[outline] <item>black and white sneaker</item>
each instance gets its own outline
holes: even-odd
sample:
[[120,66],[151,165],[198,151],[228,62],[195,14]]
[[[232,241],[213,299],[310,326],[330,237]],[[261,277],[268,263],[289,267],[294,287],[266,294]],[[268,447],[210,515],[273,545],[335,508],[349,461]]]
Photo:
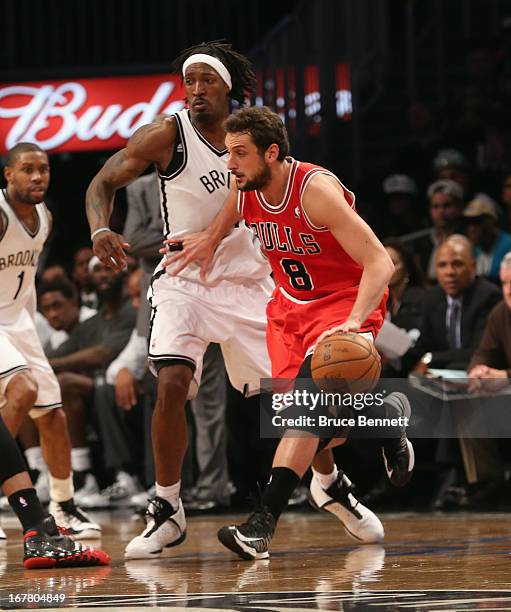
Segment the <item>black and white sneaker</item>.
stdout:
[[238,525],[233,525],[222,527],[218,532],[218,539],[222,544],[245,560],[261,559],[265,559],[269,557],[268,547],[274,534],[276,525],[274,516],[270,512],[267,507],[262,507],[251,514],[245,523]]
[[160,558],[163,548],[172,547],[180,544],[186,539],[186,520],[181,498],[176,509],[166,500],[157,496],[149,503],[146,513],[146,527],[142,533],[131,540],[126,547],[124,555],[125,559],[139,559]]
[[76,505],[73,499],[63,502],[50,501],[49,510],[54,517],[57,524],[61,527],[65,528],[69,534],[79,539],[95,539],[101,537],[101,527],[90,519],[80,507]]
[[384,537],[384,529],[380,520],[372,511],[357,500],[353,494],[353,485],[347,476],[340,471],[335,482],[328,489],[323,489],[318,479],[314,476],[311,481],[310,488],[310,504],[317,509],[329,512],[336,516],[342,524],[347,535],[360,543],[371,544],[381,542]]
[[[413,473],[415,460],[413,447],[406,434],[406,426],[399,426],[399,437],[384,439],[382,446],[382,451],[385,467],[389,480],[394,486],[401,487],[405,486],[411,478]],[[389,418],[394,418],[405,417],[409,421],[411,414],[411,410],[410,403],[406,395],[400,392],[392,392],[383,400],[387,407]]]

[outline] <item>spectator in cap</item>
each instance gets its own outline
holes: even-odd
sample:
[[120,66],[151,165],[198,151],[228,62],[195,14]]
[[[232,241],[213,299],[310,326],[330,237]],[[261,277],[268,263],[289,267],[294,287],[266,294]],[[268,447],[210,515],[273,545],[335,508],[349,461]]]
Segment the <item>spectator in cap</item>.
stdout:
[[421,218],[417,205],[417,196],[418,192],[417,187],[413,179],[407,175],[403,174],[392,174],[385,178],[382,185],[386,201],[386,213],[383,220],[380,234],[385,237],[390,236],[396,237],[417,230],[426,225],[425,220]]
[[498,281],[501,262],[507,252],[511,250],[511,235],[501,230],[498,225],[498,215],[495,203],[486,194],[477,194],[476,198],[469,202],[463,213],[466,227],[466,234],[475,247],[476,269],[478,275],[485,276],[492,280]]
[[462,196],[466,197],[470,192],[470,168],[466,158],[461,152],[453,148],[450,148],[439,151],[434,160],[433,165],[434,172],[437,179],[446,179],[454,181],[460,185],[462,189]]
[[429,212],[432,225],[428,230],[416,232],[402,237],[402,242],[408,245],[419,257],[423,269],[428,280],[436,281],[436,272],[435,259],[437,248],[452,234],[459,233],[462,226],[463,198],[463,191],[459,184],[449,179],[442,179],[431,184],[427,191],[429,203]]

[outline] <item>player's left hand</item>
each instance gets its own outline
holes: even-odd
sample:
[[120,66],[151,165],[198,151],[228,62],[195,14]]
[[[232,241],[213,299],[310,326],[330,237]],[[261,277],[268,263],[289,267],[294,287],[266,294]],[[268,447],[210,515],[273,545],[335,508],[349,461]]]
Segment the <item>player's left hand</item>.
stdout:
[[188,266],[194,262],[198,264],[200,268],[200,276],[201,280],[205,280],[213,258],[215,247],[212,242],[209,232],[205,231],[190,234],[184,237],[179,241],[182,245],[182,249],[174,252],[169,249],[169,246],[177,241],[165,240],[163,245],[166,245],[159,251],[167,256],[162,266],[166,267],[173,266],[169,273],[173,276],[177,275]]
[[348,319],[343,324],[334,327],[322,333],[318,338],[317,343],[330,336],[339,333],[357,333],[360,331],[361,323],[358,319]]

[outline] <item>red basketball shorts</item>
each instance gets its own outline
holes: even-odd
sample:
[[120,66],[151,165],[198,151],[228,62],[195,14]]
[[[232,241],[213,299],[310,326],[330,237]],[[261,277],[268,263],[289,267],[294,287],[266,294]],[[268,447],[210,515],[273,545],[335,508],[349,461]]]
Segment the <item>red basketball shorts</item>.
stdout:
[[[277,287],[267,305],[267,344],[272,367],[272,378],[295,379],[302,363],[307,355],[314,347],[320,334],[345,322],[351,312],[359,288],[334,293],[311,301],[299,301]],[[375,338],[382,325],[385,314],[384,300],[364,323],[361,332],[372,332]]]

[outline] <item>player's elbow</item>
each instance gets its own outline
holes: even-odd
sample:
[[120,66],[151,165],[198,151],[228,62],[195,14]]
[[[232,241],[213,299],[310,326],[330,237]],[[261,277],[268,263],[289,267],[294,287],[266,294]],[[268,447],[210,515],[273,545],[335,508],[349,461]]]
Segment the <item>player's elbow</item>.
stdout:
[[382,275],[385,279],[387,284],[389,283],[392,276],[394,274],[395,268],[394,264],[391,259],[387,251],[384,248],[383,251],[381,265],[381,271]]

